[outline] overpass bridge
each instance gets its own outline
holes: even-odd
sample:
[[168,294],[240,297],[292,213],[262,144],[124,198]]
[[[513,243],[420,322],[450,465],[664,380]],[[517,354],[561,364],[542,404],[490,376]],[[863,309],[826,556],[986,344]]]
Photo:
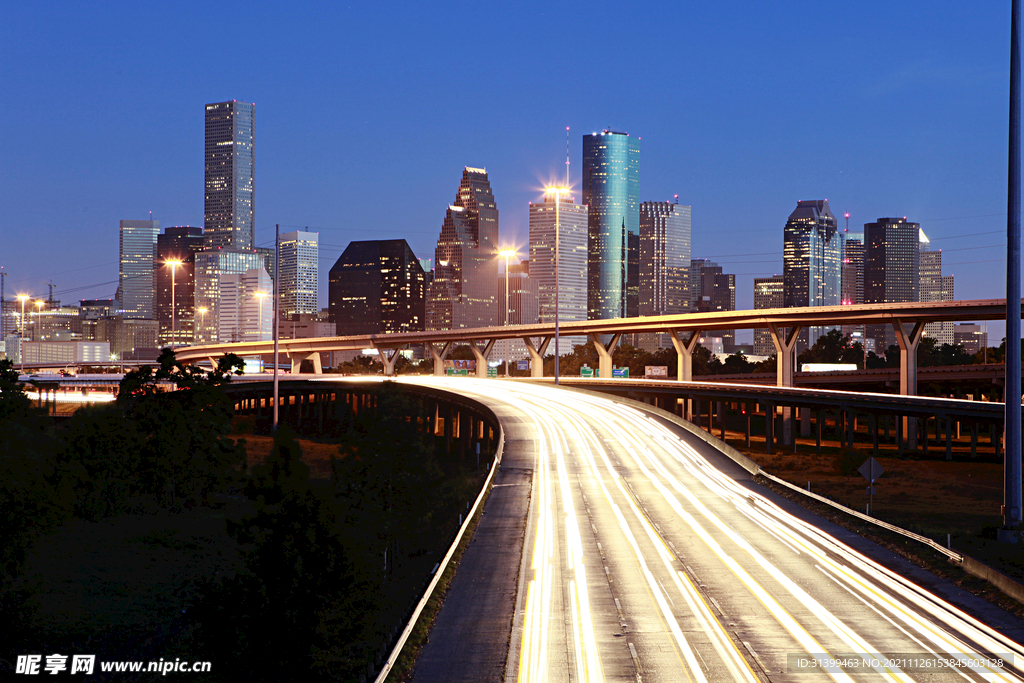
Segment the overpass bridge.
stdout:
[[[625,333],[668,333],[677,353],[679,381],[692,381],[692,353],[702,334],[719,330],[744,329],[768,329],[777,350],[776,385],[793,387],[796,343],[800,332],[804,328],[861,324],[888,324],[895,330],[901,352],[900,393],[906,395],[917,394],[916,350],[928,322],[942,321],[1006,320],[1006,299],[943,301],[735,311],[565,322],[559,323],[559,336],[586,336],[599,354],[601,376],[611,377],[612,353]],[[393,375],[399,350],[421,344],[429,350],[434,361],[434,375],[444,374],[444,360],[456,344],[468,344],[477,360],[477,377],[486,378],[486,362],[496,340],[521,339],[530,353],[531,376],[543,377],[543,358],[555,336],[555,323],[530,325],[299,339],[279,340],[280,350],[288,356],[295,370],[303,360],[312,360],[315,373],[321,373],[319,352],[374,348],[379,352],[385,375]],[[212,360],[226,353],[248,356],[274,353],[273,341],[218,344],[187,347],[178,350],[178,358],[185,361]]]

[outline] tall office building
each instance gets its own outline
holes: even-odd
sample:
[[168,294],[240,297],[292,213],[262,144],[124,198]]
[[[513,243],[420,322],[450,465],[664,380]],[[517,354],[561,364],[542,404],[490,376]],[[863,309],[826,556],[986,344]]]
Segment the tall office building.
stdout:
[[204,205],[205,243],[208,248],[230,248],[248,250],[254,248],[254,104],[235,101],[206,104],[205,111],[205,200]]
[[[529,245],[530,279],[537,281],[540,323],[555,323],[555,245],[556,201],[560,202],[558,206],[558,321],[562,322],[587,320],[588,218],[588,206],[576,204],[573,196],[545,193],[543,202],[531,203],[529,207]],[[560,353],[570,352],[575,345],[587,343],[584,336],[560,339]]]
[[[780,275],[773,275],[772,277],[754,279],[754,310],[784,308],[784,277]],[[777,352],[770,333],[766,328],[755,328],[753,342],[753,355],[769,356]]]
[[639,139],[622,133],[606,130],[583,137],[583,203],[588,206],[588,319],[621,318],[627,314],[628,233],[639,235]]
[[[879,218],[876,222],[865,224],[865,276],[864,303],[893,303],[918,301],[920,238],[920,225],[909,221],[904,218]],[[876,353],[883,353],[890,346],[898,343],[891,325],[876,325],[867,325],[866,338],[873,340]]]
[[[203,231],[201,227],[168,227],[157,238],[156,281],[156,318],[159,323],[158,344],[163,345],[183,346],[194,343],[195,254],[203,249]],[[179,266],[172,266],[170,262],[180,262]],[[174,312],[172,317],[172,303]]]
[[[784,229],[784,307],[813,307],[839,305],[841,292],[840,269],[841,246],[835,218],[831,212],[827,200],[798,201],[797,207],[790,215]],[[812,327],[799,333],[798,350],[814,344],[819,336],[829,328]]]
[[[265,270],[263,256],[253,251],[218,249],[206,249],[195,254],[195,294],[196,344],[227,342],[232,340],[219,338],[220,299],[221,293],[220,281],[222,276],[232,274],[242,274],[254,269]],[[272,311],[272,297],[270,303]]]
[[640,208],[639,315],[645,316],[689,313],[691,307],[689,270],[691,259],[691,207],[668,202],[644,202]]
[[404,239],[351,242],[329,271],[329,304],[330,318],[335,324],[337,334],[341,336],[383,333],[424,331],[425,327],[425,302],[426,288],[423,268]]
[[[840,304],[845,305],[864,304],[864,262],[865,254],[863,233],[840,232],[841,242],[841,285]],[[853,338],[862,339],[865,330],[863,325],[843,325],[842,330],[843,335]]]
[[318,233],[298,231],[280,235],[280,280],[278,285],[280,297],[280,310],[282,315],[315,314],[319,311],[318,300]]
[[[639,258],[638,316],[652,316],[689,313],[692,305],[690,290],[691,232],[691,207],[669,202],[644,202],[640,208]],[[672,347],[672,343],[667,334],[645,333],[638,335],[637,346],[649,351]]]
[[427,330],[437,330],[497,326],[503,321],[501,301],[497,287],[499,273],[498,242],[498,213],[486,169],[465,167],[455,202],[448,207],[435,251],[435,265],[434,276],[427,299]]
[[217,310],[217,327],[218,339],[221,343],[236,342],[251,342],[268,341],[273,339],[273,284],[265,269],[261,266],[238,273],[224,273],[219,276],[219,285],[220,293]]
[[155,301],[156,273],[155,266],[157,238],[160,228],[160,221],[146,220],[121,220],[120,225],[120,259],[118,297],[120,311],[124,318],[133,319],[153,319],[155,315]]
[[[942,276],[942,250],[932,251],[929,240],[922,229],[919,234],[919,274],[918,301],[925,302],[952,301],[954,297],[953,275]],[[935,339],[937,347],[946,344],[954,345],[954,330],[952,321],[940,321],[926,324],[924,335]]]
[[[690,268],[691,281],[694,285],[694,290],[698,293],[694,300],[694,307],[697,312],[735,311],[735,274],[724,274],[722,267],[705,259],[691,259]],[[716,330],[713,336],[722,338],[723,352],[731,352],[735,344],[735,330]]]

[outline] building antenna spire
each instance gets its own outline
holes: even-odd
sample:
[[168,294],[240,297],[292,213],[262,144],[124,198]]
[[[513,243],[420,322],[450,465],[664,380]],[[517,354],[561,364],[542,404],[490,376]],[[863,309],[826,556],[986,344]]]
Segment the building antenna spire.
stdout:
[[569,154],[569,133],[570,129],[567,125],[566,130],[566,162],[565,160],[566,168],[566,188],[570,188],[569,175],[569,167],[570,163]]

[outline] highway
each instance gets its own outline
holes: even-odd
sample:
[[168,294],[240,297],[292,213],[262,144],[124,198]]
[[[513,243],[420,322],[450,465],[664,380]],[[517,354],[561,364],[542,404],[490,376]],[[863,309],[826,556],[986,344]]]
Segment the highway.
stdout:
[[533,473],[522,561],[505,670],[505,681],[692,681],[854,681],[872,679],[900,681],[1019,681],[1024,671],[1024,647],[784,509],[745,483],[750,474],[696,437],[650,414],[600,396],[539,385],[488,381],[460,378],[425,382],[480,400],[501,416],[516,415],[517,443],[531,450]]

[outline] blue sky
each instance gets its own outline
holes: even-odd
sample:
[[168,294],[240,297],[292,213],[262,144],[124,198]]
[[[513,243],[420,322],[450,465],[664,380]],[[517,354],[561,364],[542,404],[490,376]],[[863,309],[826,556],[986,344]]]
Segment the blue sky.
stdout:
[[828,198],[837,217],[849,210],[851,231],[879,217],[897,215],[918,221],[944,254],[944,273],[956,275],[956,298],[998,298],[1004,296],[1009,3],[902,2],[642,3],[300,3],[4,3],[0,36],[0,263],[9,274],[7,291],[43,295],[51,279],[63,301],[112,296],[117,285],[118,220],[154,217],[164,226],[203,224],[203,104],[231,99],[256,102],[256,243],[272,244],[274,224],[320,231],[322,307],[327,305],[326,272],[350,240],[405,237],[419,257],[431,257],[447,204],[453,200],[464,165],[487,167],[500,213],[501,238],[526,251],[529,203],[546,180],[564,174],[565,126],[570,126],[571,173],[579,173],[582,134],[609,127],[641,137],[641,200],[667,200],[675,194],[693,207],[693,256],[712,258],[737,275],[737,307],[752,307],[752,278],[782,271],[782,227],[798,199]]

